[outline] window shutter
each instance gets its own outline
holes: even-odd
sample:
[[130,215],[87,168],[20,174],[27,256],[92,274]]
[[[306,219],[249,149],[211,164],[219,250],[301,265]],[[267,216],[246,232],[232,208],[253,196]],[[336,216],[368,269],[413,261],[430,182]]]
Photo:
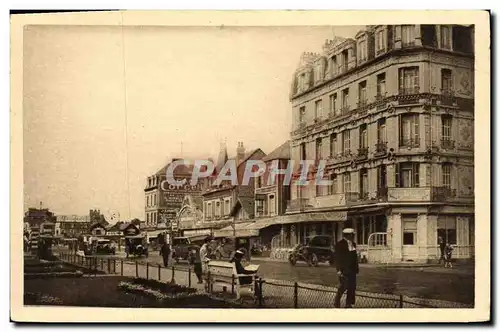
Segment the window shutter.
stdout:
[[419,187],[419,166],[421,166],[417,163],[413,164],[414,184],[414,187]]
[[403,133],[402,118],[401,113],[399,116],[398,114],[398,119],[399,135],[399,145],[401,146],[403,142]]
[[399,163],[396,163],[395,166],[395,187],[400,187],[400,174]]
[[417,114],[415,115],[414,116],[414,136],[415,142],[418,146],[419,144],[419,115]]
[[414,74],[414,78],[413,76],[414,80],[413,85],[415,89],[418,89],[419,87],[419,71],[418,66],[416,69],[415,67]]

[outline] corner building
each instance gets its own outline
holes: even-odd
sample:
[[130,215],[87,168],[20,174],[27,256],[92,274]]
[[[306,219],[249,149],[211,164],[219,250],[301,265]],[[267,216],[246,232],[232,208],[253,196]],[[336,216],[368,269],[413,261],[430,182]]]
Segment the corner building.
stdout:
[[454,257],[468,259],[474,255],[474,26],[446,25],[381,25],[367,27],[353,38],[336,38],[325,43],[322,54],[304,53],[293,78],[291,93],[293,124],[291,135],[291,157],[297,165],[299,160],[327,160],[325,174],[332,182],[332,186],[316,186],[313,182],[306,186],[291,185],[291,198],[287,208],[289,247],[314,234],[330,234],[340,239],[342,227],[355,227],[358,247],[369,262],[426,262],[439,258],[438,237],[455,246]]

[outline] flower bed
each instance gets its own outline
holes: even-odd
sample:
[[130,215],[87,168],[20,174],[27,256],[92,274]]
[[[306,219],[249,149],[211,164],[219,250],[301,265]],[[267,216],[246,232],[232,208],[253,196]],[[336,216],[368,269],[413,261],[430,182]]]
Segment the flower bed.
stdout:
[[63,303],[61,299],[56,297],[51,296],[39,293],[25,293],[24,296],[24,304],[27,305],[62,305]]
[[196,289],[174,284],[170,283],[162,283],[155,280],[149,280],[141,278],[137,278],[130,281],[119,282],[118,288],[125,291],[133,293],[140,293],[154,298],[161,301],[166,300],[174,299],[187,298],[199,295]]

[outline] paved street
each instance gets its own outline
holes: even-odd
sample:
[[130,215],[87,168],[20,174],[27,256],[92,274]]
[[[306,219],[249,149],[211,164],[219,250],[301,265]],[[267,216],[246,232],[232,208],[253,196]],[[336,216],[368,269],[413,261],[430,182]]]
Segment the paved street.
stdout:
[[[378,265],[361,265],[358,280],[358,289],[362,291],[381,293],[403,294],[413,297],[422,297],[457,302],[472,304],[474,300],[474,272],[473,265],[458,265],[452,269],[446,269],[442,267],[407,268],[388,268]],[[265,260],[260,261],[256,258],[253,263],[260,264],[259,275],[264,279],[272,279],[294,281],[309,284],[315,284],[329,286],[335,286],[337,282],[336,270],[328,265],[321,265],[317,267],[310,267],[304,264],[291,265],[285,262],[280,262]],[[162,257],[156,252],[152,252],[148,258],[129,259],[129,261],[149,262],[153,264],[162,264]],[[187,269],[187,262],[179,262],[179,268]],[[194,276],[192,280],[196,280]]]

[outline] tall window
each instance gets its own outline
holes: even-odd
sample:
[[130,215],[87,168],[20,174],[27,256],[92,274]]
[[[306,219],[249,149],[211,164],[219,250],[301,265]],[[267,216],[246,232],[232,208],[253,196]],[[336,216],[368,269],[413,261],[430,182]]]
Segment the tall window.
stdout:
[[343,143],[342,148],[343,148],[342,152],[345,153],[349,153],[350,151],[350,130],[346,130],[342,133]]
[[410,46],[415,45],[415,34],[414,36],[415,26],[413,25],[402,25],[401,28],[401,34],[402,42],[403,46]]
[[399,94],[414,94],[419,92],[419,67],[407,67],[405,68],[399,68]]
[[417,243],[417,218],[416,216],[413,216],[409,217],[404,217],[403,220],[403,245],[416,245]]
[[366,92],[366,81],[363,81],[359,83],[358,96],[359,102],[359,106],[363,106],[366,105],[367,101]]
[[335,54],[333,57],[332,55],[331,62],[332,66],[331,71],[332,69],[332,75],[337,75],[338,73],[338,66],[337,57]]
[[341,72],[343,72],[347,70],[349,58],[348,60],[348,52],[347,50],[343,50],[341,54],[342,62],[341,66],[342,66]]
[[396,170],[396,187],[409,188],[414,188],[419,187],[419,168],[420,164],[418,163],[406,162],[408,163],[403,163],[395,164]]
[[451,50],[451,28],[448,26],[444,26],[444,25],[440,27],[441,37],[441,48],[448,50]]
[[387,176],[386,165],[382,165],[377,168],[377,187],[378,189],[382,189],[387,187]]
[[336,133],[332,133],[330,137],[330,157],[335,157],[337,154],[337,135]]
[[226,215],[226,216],[230,214],[231,207],[230,202],[232,202],[228,199],[227,198],[224,202],[224,215]]
[[337,104],[337,93],[335,93],[329,96],[329,112],[332,114],[336,114]]
[[451,188],[451,164],[447,163],[443,163],[445,164],[442,164],[442,181],[443,187],[447,188]]
[[380,30],[376,32],[376,37],[375,42],[376,50],[377,54],[381,53],[379,52],[385,50],[385,40],[384,35],[385,31],[384,30]]
[[301,91],[303,91],[307,88],[306,79],[305,73],[301,73],[303,74],[300,74],[299,79],[299,86]]
[[322,100],[317,100],[315,103],[315,118],[317,119],[322,117],[323,109],[323,107]]
[[386,136],[386,119],[384,118],[382,118],[377,121],[377,142],[380,143],[385,143],[387,139]]
[[322,158],[322,138],[318,138],[317,140],[316,138],[316,159],[318,160]]
[[441,69],[441,80],[442,92],[443,94],[447,94],[451,92],[453,88],[452,85],[452,73],[450,69]]
[[366,199],[368,195],[368,173],[367,169],[361,169],[360,172],[360,198],[362,199]]
[[359,148],[362,149],[367,148],[368,146],[367,126],[366,124],[362,124],[360,127],[359,135],[360,133],[359,142]]
[[385,73],[380,73],[382,74],[377,75],[377,97],[378,95],[380,99],[381,98],[385,97],[386,93],[386,77]]
[[301,123],[305,122],[306,109],[305,106],[301,106],[303,107],[300,107],[299,112],[299,123]]
[[306,160],[307,157],[306,152],[306,145],[305,143],[301,143],[300,146],[300,154],[301,160]]
[[349,89],[347,88],[343,90],[342,91],[342,107],[344,111],[347,111],[349,108]]
[[264,201],[260,199],[259,199],[255,201],[256,209],[256,215],[258,216],[262,216],[264,212]]
[[443,115],[442,118],[442,140],[446,141],[450,141],[452,138],[452,117],[449,115]]
[[211,216],[212,218],[212,203],[208,203],[207,206],[207,212],[206,216],[210,218]]
[[323,77],[321,69],[322,69],[321,64],[319,63],[317,63],[314,69],[314,81],[316,82],[321,81]]
[[419,138],[419,114],[406,114],[401,116],[400,117],[400,146],[411,147],[417,147],[420,145]]
[[274,215],[276,212],[276,208],[275,197],[274,195],[270,195],[269,198],[269,213],[270,215]]
[[438,219],[437,231],[438,241],[441,237],[445,243],[453,244],[457,244],[456,223],[456,218],[452,216],[440,216]]
[[150,205],[150,196],[147,196],[147,202],[146,206],[149,207]]
[[367,60],[367,45],[366,40],[360,40],[358,44],[358,50],[359,62],[363,62]]
[[221,209],[220,202],[216,202],[215,216],[218,217],[222,216],[221,215]]
[[343,174],[343,185],[344,193],[350,193],[351,191],[351,174],[348,172],[347,172]]
[[331,184],[329,187],[329,195],[331,195],[337,193],[338,187],[337,176],[336,174],[332,174],[329,176],[331,183]]

